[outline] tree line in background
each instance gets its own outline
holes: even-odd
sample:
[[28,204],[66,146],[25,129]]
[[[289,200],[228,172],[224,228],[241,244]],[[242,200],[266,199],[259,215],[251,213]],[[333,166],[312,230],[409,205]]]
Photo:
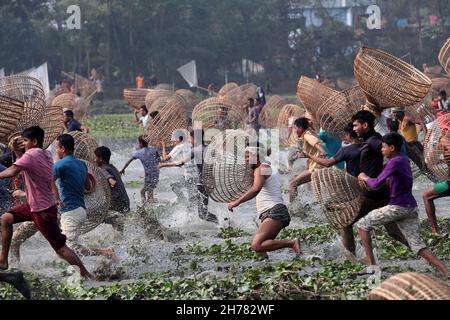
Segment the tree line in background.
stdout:
[[[90,69],[95,68],[103,74],[106,85],[131,86],[139,72],[145,75],[156,74],[160,82],[174,83],[180,87],[186,86],[176,69],[193,59],[197,61],[197,71],[200,85],[206,86],[211,83],[221,86],[227,77],[229,81],[264,83],[269,79],[273,89],[282,92],[292,92],[300,74],[312,75],[320,70],[332,78],[352,75],[354,58],[360,46],[365,45],[382,49],[398,56],[404,56],[419,68],[424,63],[431,65],[438,64],[437,57],[440,48],[449,35],[450,6],[446,0],[380,0],[375,2],[381,7],[382,26],[380,30],[367,30],[364,16],[358,16],[353,26],[348,26],[334,18],[320,0],[130,0],[126,1],[116,0],[13,0],[0,3],[0,44],[0,68],[4,67],[7,74],[21,71],[48,61],[51,83],[59,79],[62,70],[88,75]],[[312,4],[316,15],[324,21],[320,26],[309,25],[306,18],[292,18],[292,2],[303,5]],[[81,30],[68,30],[66,25],[68,5],[78,4],[81,9]],[[242,63],[244,59],[253,61],[264,68],[264,73],[247,75]],[[296,12],[301,14],[309,7],[297,6]],[[429,16],[437,17],[436,23],[429,24]],[[404,25],[398,21],[406,21],[408,26]]]

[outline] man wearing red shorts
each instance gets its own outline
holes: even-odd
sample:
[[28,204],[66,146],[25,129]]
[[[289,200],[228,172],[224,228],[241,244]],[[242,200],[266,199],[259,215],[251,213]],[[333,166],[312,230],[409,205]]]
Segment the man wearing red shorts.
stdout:
[[[57,211],[57,205],[60,201],[53,178],[53,160],[50,152],[42,149],[44,137],[44,130],[38,126],[25,129],[22,133],[25,149],[25,153],[8,169],[0,173],[0,179],[12,177],[22,171],[24,176],[28,203],[23,205],[19,205],[12,208],[1,217],[2,243],[2,249],[0,257],[0,269],[4,270],[8,269],[8,257],[13,231],[13,224],[28,221],[33,221],[38,229],[47,240],[58,255],[71,264],[79,267],[81,276],[92,279],[92,275],[88,272],[79,258],[71,249],[66,246],[66,237],[62,234],[58,224]],[[17,138],[13,143],[13,151],[17,151]]]

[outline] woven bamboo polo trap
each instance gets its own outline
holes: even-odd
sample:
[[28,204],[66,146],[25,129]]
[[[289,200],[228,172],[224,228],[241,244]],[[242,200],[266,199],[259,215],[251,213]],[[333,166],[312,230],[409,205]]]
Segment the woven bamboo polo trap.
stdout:
[[94,162],[94,153],[95,149],[99,147],[95,139],[88,134],[76,131],[68,132],[69,136],[70,135],[74,138],[75,144],[74,156],[80,159],[84,160],[88,162]]
[[225,95],[231,91],[240,87],[239,86],[237,83],[231,82],[226,84],[219,90],[218,95],[220,97],[225,97]]
[[175,92],[175,93],[181,96],[185,101],[186,111],[190,112],[191,111],[192,111],[195,106],[200,102],[200,100],[195,93],[189,90],[185,89],[180,89]]
[[45,132],[43,147],[43,149],[47,149],[55,140],[58,136],[62,134],[65,128],[64,125],[64,117],[63,112],[61,106],[50,106],[46,108],[44,116],[41,121],[39,125]]
[[331,97],[320,106],[316,114],[316,118],[322,128],[331,135],[342,140],[345,136],[344,129],[351,121],[353,115],[361,109],[361,106],[365,104],[365,98],[364,93],[360,87],[357,86],[350,89],[337,93]]
[[149,111],[152,107],[153,103],[159,99],[164,98],[168,99],[174,95],[175,94],[173,91],[167,90],[153,89],[149,89],[147,94],[145,98],[145,105]]
[[68,77],[72,79],[74,82],[74,87],[76,91],[75,93],[80,93],[81,97],[85,98],[86,100],[90,101],[97,91],[96,87],[93,81],[90,80],[78,74],[71,72],[62,72],[63,75]]
[[450,36],[440,51],[439,56],[439,60],[446,73],[450,75]]
[[382,283],[370,293],[368,299],[371,300],[450,300],[450,285],[432,276],[410,272],[395,275]]
[[424,152],[425,162],[428,169],[433,172],[436,177],[441,181],[450,180],[449,170],[450,172],[450,114],[447,114],[440,117],[436,120],[428,131],[424,141]]
[[37,79],[32,77],[19,75],[9,76],[0,78],[0,96],[7,97],[3,99],[5,100],[9,99],[12,104],[14,100],[14,106],[10,105],[10,110],[17,110],[19,104],[23,104],[23,111],[20,120],[12,132],[10,132],[8,139],[14,138],[14,137],[19,135],[25,129],[29,127],[38,125],[43,116],[46,107],[45,94],[41,82]]
[[226,203],[237,200],[251,188],[253,184],[253,171],[251,167],[245,160],[245,147],[251,144],[251,136],[241,130],[229,130],[225,133],[220,133],[213,138],[206,151],[203,167],[203,179],[207,192],[212,199],[217,202]]
[[354,67],[355,76],[360,86],[364,92],[369,103],[374,105],[381,109],[396,107],[410,107],[422,101],[427,95],[431,87],[431,80],[421,72],[406,62],[380,50],[364,47],[360,50],[355,60]]
[[281,110],[277,122],[277,127],[279,131],[280,140],[283,146],[289,146],[297,144],[299,140],[296,133],[292,130],[289,134],[289,124],[299,118],[304,116],[305,110],[298,105],[290,104],[286,104]]
[[245,84],[236,88],[231,90],[225,94],[224,98],[225,100],[242,108],[246,106],[247,104],[248,99],[252,98],[255,99],[257,98],[257,87],[255,84],[251,83],[249,84]]
[[10,135],[14,133],[22,117],[24,110],[24,102],[5,96],[0,95],[0,142],[6,145],[9,141]]
[[214,129],[221,131],[232,129],[243,129],[245,125],[246,114],[243,109],[220,98],[212,97],[201,102],[193,109],[192,118],[193,122],[202,123],[203,130]]
[[91,193],[85,195],[85,203],[86,207],[87,219],[85,223],[81,227],[81,232],[86,233],[94,229],[99,225],[104,222],[109,210],[111,199],[111,193],[109,184],[106,177],[102,171],[94,164],[85,160],[89,173],[95,178],[95,187]]
[[282,109],[286,104],[285,100],[282,96],[275,95],[268,100],[266,104],[263,108],[259,116],[259,124],[264,128],[275,128],[277,125],[279,115]]
[[130,106],[136,110],[139,110],[142,106],[146,105],[145,100],[146,102],[146,97],[149,92],[150,89],[144,89],[128,88],[123,90],[124,98],[124,99]]
[[359,184],[358,179],[341,170],[334,168],[326,168],[315,171],[312,175],[312,182],[316,198],[320,204],[325,216],[328,221],[334,228],[339,229],[346,227],[353,223],[358,215],[361,205],[361,195],[363,190]]
[[144,139],[152,146],[159,146],[161,140],[167,144],[171,143],[173,133],[177,130],[182,129],[188,129],[188,117],[183,99],[179,97],[172,97],[158,114],[155,119],[150,119],[145,129]]
[[58,96],[53,99],[51,105],[56,106],[61,106],[63,110],[66,109],[72,110],[76,119],[83,119],[86,117],[89,107],[89,101],[76,95],[72,93],[65,93]]
[[312,116],[315,119],[318,108],[327,100],[333,95],[339,92],[335,90],[321,84],[316,80],[303,76],[299,80],[297,91],[297,95],[299,100],[305,108]]

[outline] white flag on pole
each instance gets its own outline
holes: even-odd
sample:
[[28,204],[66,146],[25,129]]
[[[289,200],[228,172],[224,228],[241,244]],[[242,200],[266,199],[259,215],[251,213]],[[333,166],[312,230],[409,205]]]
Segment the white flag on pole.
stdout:
[[191,87],[198,87],[198,83],[196,66],[196,62],[197,61],[193,60],[192,61],[188,63],[177,69],[177,70]]
[[48,69],[47,62],[45,62],[45,63],[36,68],[33,68],[23,72],[20,74],[28,75],[28,76],[36,78],[41,81],[44,91],[46,96],[48,96],[50,92],[50,88],[48,74]]

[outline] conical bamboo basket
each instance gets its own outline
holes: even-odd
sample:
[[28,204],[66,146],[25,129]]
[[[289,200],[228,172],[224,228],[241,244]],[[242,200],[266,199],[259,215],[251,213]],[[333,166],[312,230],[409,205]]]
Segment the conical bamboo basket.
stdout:
[[176,94],[180,95],[185,101],[186,111],[190,112],[191,111],[192,111],[195,106],[200,102],[200,100],[195,93],[189,90],[185,89],[181,89],[176,91]]
[[288,129],[290,120],[295,120],[305,115],[305,111],[301,106],[290,104],[286,104],[280,112],[277,123],[277,127],[280,131],[279,134],[281,142],[283,146],[289,146],[296,145],[299,141],[297,134],[292,130],[290,134]]
[[0,142],[6,145],[8,144],[11,135],[17,131],[16,129],[21,119],[24,111],[24,102],[19,100],[14,99],[9,97],[0,95]]
[[62,108],[61,106],[50,106],[46,108],[44,116],[41,121],[39,125],[45,132],[44,142],[43,145],[43,149],[47,149],[55,140],[57,137],[63,133],[65,128],[64,125],[64,118]]
[[219,90],[218,95],[219,97],[223,97],[228,93],[233,90],[239,88],[239,85],[237,83],[231,82],[226,84]]
[[297,91],[298,98],[301,103],[314,119],[316,119],[316,114],[320,106],[334,94],[339,92],[321,84],[316,80],[303,76],[299,80]]
[[99,147],[99,146],[95,139],[89,135],[78,131],[68,132],[74,139],[75,145],[74,156],[85,161],[93,163],[94,161],[94,153],[95,149]]
[[264,128],[276,128],[278,119],[280,113],[282,109],[286,104],[285,100],[282,96],[275,95],[268,100],[266,104],[263,108],[259,116],[259,124]]
[[323,212],[329,223],[335,228],[339,230],[352,224],[358,215],[361,207],[361,197],[363,190],[359,184],[358,179],[341,170],[334,168],[328,168],[315,171],[312,175],[312,182],[316,198],[320,204]]
[[[153,89],[149,89],[147,94],[145,98],[145,104],[148,110],[152,109],[152,104],[159,99],[165,98],[167,100],[166,101],[176,93],[174,92],[169,90]],[[156,111],[158,110],[154,110],[152,111]]]
[[20,119],[15,128],[14,132],[10,132],[8,139],[10,139],[20,134],[25,128],[38,125],[44,114],[46,106],[45,94],[41,82],[37,79],[32,77],[19,75],[13,75],[0,78],[0,96],[6,97],[14,104],[15,105],[10,107],[17,111],[20,104],[23,104],[23,111]]
[[[213,97],[200,102],[194,109],[192,115],[192,120],[198,124],[201,122],[203,130],[214,129],[221,131],[229,129],[243,129],[245,125],[246,115],[243,109],[220,98]],[[226,110],[226,115],[225,117],[228,124],[225,128],[220,124],[219,115],[222,109]]]
[[450,300],[450,288],[449,284],[429,275],[414,273],[409,272],[395,275],[382,283],[369,294],[369,300]]
[[449,180],[450,176],[449,172],[450,168],[450,114],[448,114],[438,118],[433,124],[431,128],[428,131],[424,141],[424,152],[425,162],[428,169],[433,172],[436,177],[441,181]]
[[444,45],[441,50],[439,54],[439,60],[446,73],[450,75],[450,37],[449,37]]
[[251,84],[247,84],[243,85],[231,90],[225,94],[224,99],[229,102],[238,106],[239,107],[244,108],[247,104],[248,99],[252,98],[255,99],[257,98],[257,87],[255,84],[249,83]]
[[416,104],[422,101],[427,95],[431,87],[431,80],[421,72],[406,62],[380,50],[364,47],[362,47],[355,60],[354,67],[355,76],[360,86],[364,92],[368,101],[381,109],[396,107],[408,107]]
[[145,89],[127,88],[129,89],[124,89],[124,99],[130,106],[136,110],[139,110],[142,106],[146,105],[146,97],[149,92],[150,89]]
[[363,90],[358,86],[338,93],[329,98],[318,110],[316,116],[317,120],[322,128],[331,135],[342,140],[345,135],[344,128],[351,122],[352,116],[360,110],[366,101]]
[[220,133],[214,137],[207,149],[203,166],[203,180],[205,184],[206,190],[211,198],[217,202],[228,203],[238,199],[253,186],[253,171],[250,165],[245,162],[245,147],[251,143],[251,136],[241,130],[229,130],[225,133]]
[[109,184],[106,177],[102,171],[94,164],[90,162],[86,161],[85,162],[88,168],[88,172],[90,173],[95,177],[96,183],[95,189],[90,193],[85,195],[85,202],[86,208],[87,218],[86,222],[82,225],[81,230],[83,234],[88,232],[96,228],[96,227],[104,222],[110,206],[111,197],[111,193]]
[[173,96],[159,112],[158,116],[154,119],[150,119],[145,129],[144,139],[152,146],[159,146],[161,141],[165,142],[168,146],[171,143],[172,135],[176,130],[183,129],[187,129],[189,123],[184,101],[181,97]]

